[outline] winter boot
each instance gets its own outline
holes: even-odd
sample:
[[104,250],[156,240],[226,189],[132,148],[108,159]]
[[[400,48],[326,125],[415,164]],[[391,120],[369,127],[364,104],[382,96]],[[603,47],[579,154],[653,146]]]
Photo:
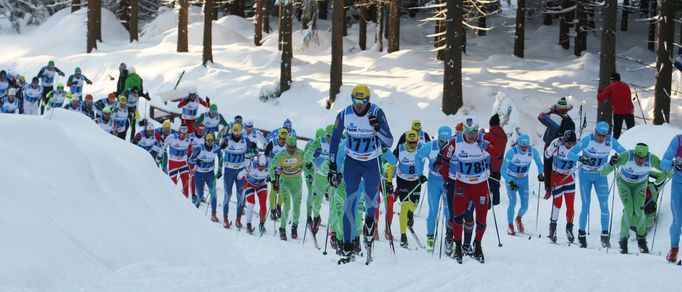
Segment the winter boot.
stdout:
[[567,238],[571,244],[572,243],[573,243],[575,238],[573,232],[573,223],[567,223],[566,226],[566,234]]
[[406,248],[410,248],[408,246],[407,235],[405,234],[401,234],[400,245],[402,247],[408,249]]
[[353,252],[354,254],[359,255],[361,252],[362,251],[360,243],[360,238],[356,236],[353,242],[353,248],[354,246]]
[[640,253],[647,254],[649,253],[649,249],[647,245],[647,241],[645,236],[637,236],[637,241]]
[[623,254],[627,254],[628,252],[628,239],[626,238],[621,238],[619,241],[620,253]]
[[235,222],[235,226],[239,229],[241,229],[243,226],[241,222],[241,216],[237,216],[237,218]]
[[432,252],[434,250],[435,244],[435,239],[433,235],[427,235],[426,247],[426,251],[428,252]]
[[671,248],[666,258],[669,263],[674,263],[677,261],[678,249],[680,248]]
[[466,243],[462,244],[462,250],[463,254],[469,256],[473,256],[474,252],[474,251],[470,244]]
[[556,233],[556,229],[557,223],[555,222],[551,222],[549,228],[549,233],[548,238],[554,243],[556,243],[557,239]]
[[610,248],[610,242],[609,235],[607,230],[603,230],[601,233],[601,242],[602,248]]
[[247,223],[247,233],[249,234],[253,234],[255,230],[252,225],[251,223]]
[[212,212],[211,217],[211,221],[214,222],[219,222],[219,219],[217,217],[216,212]]
[[321,219],[318,215],[317,217],[314,217],[313,220],[311,228],[311,233],[315,236],[319,229],[319,225],[321,221]]
[[453,254],[454,259],[460,264],[462,264],[463,260],[463,257],[462,244],[458,242],[456,243],[455,244],[455,248]]
[[484,257],[482,250],[481,242],[479,241],[474,241],[473,244],[474,248],[473,257],[478,261],[483,264],[485,260]]
[[525,232],[523,223],[522,222],[522,218],[518,216],[515,219],[516,224],[518,232],[519,233],[523,233]]
[[509,224],[508,225],[508,229],[507,231],[508,235],[514,235],[516,234],[514,229],[514,225],[511,223]]
[[223,227],[227,229],[229,229],[231,225],[231,222],[229,221],[227,216],[224,216],[223,219]]
[[582,230],[579,230],[579,237],[578,235],[579,244],[580,248],[585,248],[587,247],[586,236],[586,232]]
[[291,238],[293,239],[297,239],[297,226],[296,224],[292,224],[291,231]]
[[260,235],[263,235],[266,231],[265,226],[264,228],[264,224],[259,224],[259,229]]
[[280,238],[281,240],[286,241],[287,239],[286,232],[285,228],[279,228]]
[[354,261],[355,257],[354,253],[353,252],[353,243],[344,243],[343,247],[343,251],[341,251],[341,258],[338,262],[338,264],[345,264]]

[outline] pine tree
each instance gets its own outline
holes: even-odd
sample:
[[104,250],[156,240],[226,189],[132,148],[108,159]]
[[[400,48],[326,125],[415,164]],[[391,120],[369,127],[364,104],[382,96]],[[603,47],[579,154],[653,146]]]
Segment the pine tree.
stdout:
[[99,14],[96,12],[100,9],[100,4],[101,4],[100,0],[89,0],[87,8],[88,9],[87,14],[88,18],[87,19],[87,35],[86,52],[90,53],[97,48],[97,25],[101,24],[101,21],[98,21],[97,18]]
[[255,16],[255,28],[254,43],[256,46],[260,46],[262,41],[263,23],[265,7],[264,8],[265,2],[267,0],[255,0],[256,13]]
[[525,44],[525,7],[526,3],[525,0],[517,0],[516,19],[515,31],[514,48],[514,55],[520,58],[524,58]]
[[447,115],[454,115],[463,106],[462,79],[461,69],[462,65],[462,50],[463,42],[462,29],[463,17],[462,0],[446,0],[446,6],[447,11],[446,18],[446,47],[444,51],[445,60],[444,63],[444,75],[442,105],[442,111]]
[[345,13],[344,8],[344,0],[333,0],[332,23],[331,57],[332,57],[330,73],[330,83],[329,98],[327,102],[326,108],[330,109],[332,104],[335,102],[336,96],[340,91],[342,80],[343,42],[343,33],[344,17]]
[[204,67],[209,62],[213,63],[212,48],[212,25],[214,8],[214,4],[213,0],[205,0],[204,7],[204,18],[203,41],[202,64]]
[[675,13],[677,4],[676,0],[660,0],[660,7],[658,17],[659,21],[657,34],[656,69],[655,97],[654,104],[654,124],[659,125],[670,121],[671,86],[673,66],[670,58],[673,54],[674,30],[674,25]]
[[[611,74],[616,71],[615,56],[616,58],[616,32],[617,0],[605,0],[605,3],[602,9],[603,19],[601,42],[601,49],[599,75],[599,86],[600,90],[606,87],[609,83]],[[598,121],[605,121],[611,124],[612,120],[612,109],[610,100],[606,100],[606,101],[598,103]]]
[[574,55],[580,57],[583,51],[585,51],[587,46],[587,18],[588,16],[585,7],[587,0],[577,0],[576,11],[576,15],[577,21],[575,25],[576,35],[575,40],[574,51]]
[[388,30],[388,49],[387,47],[388,54],[399,50],[400,32],[400,14],[401,4],[400,0],[390,0],[389,12],[388,17],[389,21]]
[[177,52],[188,52],[188,14],[189,4],[188,0],[179,0],[180,7],[178,17],[179,17],[178,21],[178,25]]
[[137,41],[138,41],[138,0],[130,0],[130,9],[129,28],[130,42]]
[[292,0],[279,0],[279,4],[282,8],[282,12],[280,21],[281,49],[281,62],[280,85],[279,92],[280,94],[288,90],[292,81],[292,75],[291,70],[293,54],[292,39],[292,32],[293,28],[292,21],[293,15]]

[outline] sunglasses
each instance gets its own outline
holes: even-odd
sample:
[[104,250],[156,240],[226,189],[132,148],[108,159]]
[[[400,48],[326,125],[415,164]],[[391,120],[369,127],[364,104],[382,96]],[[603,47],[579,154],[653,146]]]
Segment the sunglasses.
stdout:
[[352,97],[353,103],[360,104],[364,104],[369,102],[369,98],[358,98]]

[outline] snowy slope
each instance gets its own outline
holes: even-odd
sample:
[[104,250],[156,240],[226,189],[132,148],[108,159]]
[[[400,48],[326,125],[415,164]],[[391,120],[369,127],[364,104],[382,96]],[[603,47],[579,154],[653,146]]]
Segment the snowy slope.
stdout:
[[152,158],[141,149],[105,133],[84,115],[58,109],[42,117],[0,115],[0,159],[3,163],[0,173],[3,189],[0,205],[0,229],[3,235],[0,245],[0,290],[7,285],[43,290],[50,288],[72,289],[97,281],[103,277],[128,266],[145,262],[187,266],[243,262],[242,258],[234,252],[231,244],[223,240],[223,234],[209,228],[197,210],[187,203],[166,175],[157,168]]

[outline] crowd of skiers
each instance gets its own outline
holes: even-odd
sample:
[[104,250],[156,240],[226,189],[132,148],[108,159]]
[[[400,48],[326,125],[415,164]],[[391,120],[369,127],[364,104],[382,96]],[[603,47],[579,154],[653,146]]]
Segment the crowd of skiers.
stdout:
[[[290,120],[266,135],[254,127],[253,121],[237,115],[229,123],[218,111],[218,107],[192,89],[176,104],[181,110],[181,126],[175,131],[167,120],[158,129],[145,120],[142,131],[135,132],[138,98],[150,98],[143,90],[142,80],[131,67],[121,64],[117,90],[96,101],[90,93],[82,97],[84,83],[93,84],[77,67],[68,79],[66,91],[62,83],[54,84],[56,74],[64,75],[51,60],[28,85],[25,78],[10,71],[0,71],[0,108],[3,113],[37,114],[58,107],[80,112],[91,118],[104,130],[125,140],[130,128],[130,141],[147,151],[176,184],[182,184],[182,192],[197,208],[205,199],[211,207],[211,220],[229,228],[243,229],[243,215],[248,233],[266,233],[265,220],[279,221],[278,232],[282,240],[287,240],[287,224],[291,222],[289,237],[297,239],[304,183],[308,189],[305,204],[305,228],[311,232],[314,241],[322,223],[320,212],[322,200],[329,200],[326,238],[341,257],[339,263],[351,262],[364,248],[366,261],[371,262],[372,243],[379,238],[379,225],[384,224],[384,235],[393,248],[392,222],[395,202],[399,203],[400,247],[409,248],[408,231],[418,246],[422,245],[413,229],[415,214],[422,199],[428,201],[425,250],[433,253],[441,223],[445,254],[462,263],[464,254],[485,262],[481,242],[487,227],[487,212],[500,202],[500,187],[506,187],[509,203],[507,209],[507,234],[528,234],[522,220],[528,209],[531,163],[538,169],[537,181],[545,185],[544,199],[553,199],[548,238],[557,243],[557,226],[561,209],[565,203],[566,239],[574,243],[574,204],[577,179],[582,203],[578,221],[578,245],[587,248],[587,224],[593,186],[599,203],[602,247],[610,247],[610,223],[609,200],[610,190],[616,187],[624,207],[618,241],[621,253],[627,253],[630,230],[636,234],[639,252],[648,253],[646,234],[655,222],[660,192],[672,176],[673,223],[670,228],[671,244],[668,261],[676,262],[682,221],[682,136],[676,136],[661,160],[641,142],[632,149],[626,149],[616,140],[620,132],[617,117],[613,132],[608,122],[597,122],[595,131],[579,138],[569,113],[572,107],[564,97],[537,118],[547,129],[543,137],[545,151],[537,152],[528,135],[521,133],[507,150],[507,134],[501,126],[499,115],[490,116],[488,130],[483,130],[476,116],[466,116],[453,127],[441,125],[434,140],[423,130],[420,120],[414,120],[392,150],[394,139],[383,110],[370,101],[370,88],[361,84],[354,87],[351,96],[352,104],[341,110],[334,123],[318,129],[314,138],[299,149],[297,135]],[[598,99],[614,98],[614,108],[620,106],[615,100],[624,89],[619,85],[619,75],[613,74],[611,87],[599,92]],[[222,217],[218,216],[217,184],[223,179]],[[234,187],[237,204],[231,222],[229,212]],[[385,205],[383,223],[378,206]],[[610,187],[607,177],[613,171],[614,179]],[[426,199],[421,196],[424,183],[426,187]],[[258,222],[252,222],[257,208]],[[628,127],[632,126],[624,113]]]

